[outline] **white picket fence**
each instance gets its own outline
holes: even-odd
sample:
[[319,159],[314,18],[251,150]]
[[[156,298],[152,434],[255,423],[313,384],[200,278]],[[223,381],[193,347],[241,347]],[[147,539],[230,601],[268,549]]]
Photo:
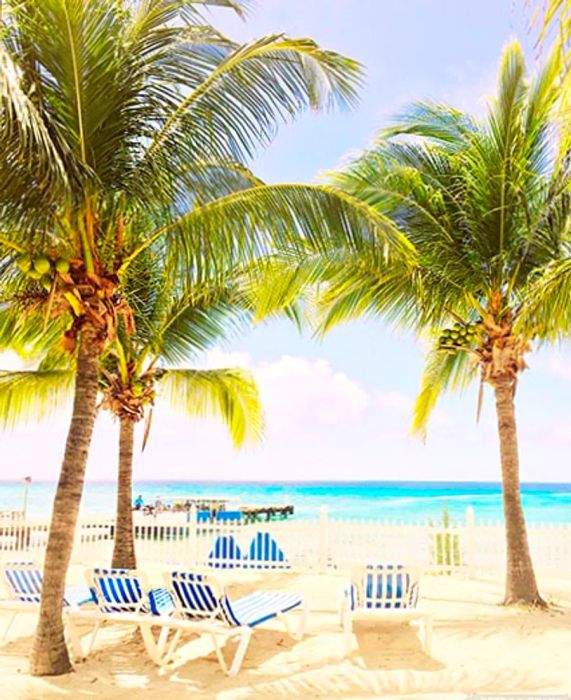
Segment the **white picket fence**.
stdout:
[[[197,523],[196,513],[164,513],[156,517],[135,514],[135,536],[138,562],[189,568],[211,566],[244,569],[261,566],[248,558],[251,543],[258,532],[267,533],[276,541],[287,559],[288,569],[295,571],[318,572],[344,570],[357,565],[388,562],[407,564],[434,573],[463,573],[470,576],[502,571],[505,563],[505,538],[503,524],[475,520],[473,510],[468,508],[465,521],[445,527],[425,522],[366,521],[344,520],[329,517],[328,508],[322,507],[319,519],[308,520],[296,519],[245,524],[238,522]],[[533,560],[538,574],[562,576],[571,571],[571,526],[563,524],[534,525],[528,527]],[[42,560],[47,542],[49,521],[41,518],[22,519],[15,516],[0,521],[0,560]],[[74,563],[89,565],[110,564],[115,524],[112,518],[91,516],[81,518],[77,528],[72,559]],[[213,555],[217,538],[231,536],[243,555],[239,558]],[[282,561],[264,563],[263,569],[285,569]]]

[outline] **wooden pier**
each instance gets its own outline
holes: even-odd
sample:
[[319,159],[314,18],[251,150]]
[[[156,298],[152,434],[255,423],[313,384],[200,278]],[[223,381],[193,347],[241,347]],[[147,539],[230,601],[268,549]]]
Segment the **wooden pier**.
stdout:
[[286,520],[290,515],[293,516],[294,512],[294,505],[289,505],[275,506],[271,506],[241,506],[240,511],[244,520],[245,524],[253,522],[265,521],[266,522],[277,520]]

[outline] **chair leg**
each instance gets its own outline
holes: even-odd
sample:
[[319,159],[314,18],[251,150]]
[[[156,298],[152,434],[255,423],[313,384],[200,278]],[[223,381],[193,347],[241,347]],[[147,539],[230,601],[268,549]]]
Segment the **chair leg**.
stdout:
[[67,635],[71,649],[74,662],[84,659],[86,655],[83,652],[81,636],[75,622],[72,618],[68,617],[66,621],[66,627]]
[[252,629],[248,627],[242,627],[240,633],[240,641],[228,674],[230,676],[236,676],[240,669],[252,634]]
[[182,634],[182,630],[178,629],[173,636],[163,657],[162,666],[168,664],[171,660],[173,656],[179,640]]
[[2,636],[1,641],[4,642],[18,613],[18,611],[14,611],[16,612],[13,612],[4,631]]
[[432,648],[432,618],[429,616],[425,616],[423,619],[424,643],[424,647],[427,654],[431,656]]
[[164,659],[165,653],[167,646],[170,629],[168,626],[162,626],[159,635],[157,646],[157,651],[161,659]]
[[149,656],[154,663],[160,666],[163,660],[156,641],[152,631],[152,625],[142,621],[139,625],[145,648]]
[[345,646],[345,650],[346,654],[350,653],[352,649],[352,636],[353,630],[352,619],[349,611],[345,611],[342,616],[344,637]]
[[309,608],[307,600],[303,600],[301,608],[301,614],[298,626],[297,632],[291,636],[296,640],[302,640],[306,630],[308,620],[309,612]]
[[347,595],[346,589],[344,587],[339,590],[338,599],[338,607],[339,623],[342,628],[343,625],[344,615],[346,610],[348,610],[348,606]]
[[103,623],[103,621],[97,621],[94,626],[93,630],[90,636],[87,648],[84,655],[86,658],[90,654],[94,644],[97,635],[99,630]]
[[216,655],[220,666],[225,674],[231,675],[229,671],[217,637],[215,631],[210,634],[214,646]]

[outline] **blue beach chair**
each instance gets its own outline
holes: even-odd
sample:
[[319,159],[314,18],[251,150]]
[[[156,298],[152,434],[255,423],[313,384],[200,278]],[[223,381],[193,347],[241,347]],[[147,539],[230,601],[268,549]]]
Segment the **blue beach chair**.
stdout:
[[281,569],[290,568],[290,564],[287,561],[283,551],[279,546],[276,540],[267,532],[258,532],[252,540],[248,552],[247,561],[256,568],[271,569]]
[[[232,601],[218,581],[206,575],[182,572],[173,572],[165,576],[165,580],[172,594],[177,614],[181,621],[166,657],[171,657],[182,633],[187,629],[194,632],[207,632],[213,641],[218,660],[224,672],[234,677],[239,671],[254,628],[273,619],[282,619],[288,632],[296,639],[302,639],[307,622],[308,610],[306,602],[298,595],[282,592],[259,591]],[[219,635],[225,638],[238,637],[239,643],[230,667],[226,663],[218,639]],[[287,614],[298,609],[301,615],[297,631],[292,632]],[[188,622],[194,623],[195,628],[184,626]]]
[[213,548],[208,556],[209,562],[209,566],[213,568],[234,568],[238,562],[242,561],[242,552],[235,539],[232,535],[221,535],[216,540]]
[[384,564],[386,565],[371,565],[355,570],[352,575],[350,585],[342,591],[340,599],[340,621],[344,630],[347,651],[351,650],[351,639],[354,620],[377,620],[384,623],[397,622],[418,622],[422,628],[423,645],[426,652],[430,654],[432,630],[432,620],[428,614],[417,609],[419,594],[419,580],[417,572],[400,565]]
[[[163,588],[151,588],[144,573],[136,570],[97,568],[86,572],[86,578],[97,608],[90,610],[74,610],[69,615],[70,636],[74,655],[78,658],[83,658],[90,653],[101,625],[108,622],[138,626],[141,631],[146,650],[153,661],[159,665],[162,661],[168,637],[169,627],[162,623],[174,612],[174,605],[169,592]],[[84,650],[76,622],[87,620],[94,622],[87,649]],[[152,626],[159,626],[161,631],[157,642],[152,631]]]
[[[41,569],[34,562],[10,562],[2,564],[2,570],[4,586],[8,595],[7,599],[0,600],[0,608],[10,610],[12,613],[1,639],[5,639],[17,615],[23,612],[38,612],[41,598],[43,579]],[[93,600],[90,590],[84,585],[66,587],[63,600],[65,610],[92,602]]]

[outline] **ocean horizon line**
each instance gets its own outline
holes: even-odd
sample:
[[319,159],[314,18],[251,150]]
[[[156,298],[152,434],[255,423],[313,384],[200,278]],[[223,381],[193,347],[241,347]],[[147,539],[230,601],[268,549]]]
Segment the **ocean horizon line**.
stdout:
[[[424,480],[404,479],[400,480],[390,479],[353,479],[319,480],[297,480],[279,479],[265,480],[243,479],[177,479],[164,478],[158,479],[146,478],[144,479],[135,479],[133,484],[152,483],[188,484],[207,485],[233,484],[240,485],[281,485],[285,484],[298,485],[345,485],[350,484],[369,485],[403,485],[408,484],[420,486],[427,486],[436,485],[441,487],[447,485],[451,487],[473,485],[481,487],[490,486],[501,488],[501,481],[459,480]],[[521,487],[559,486],[571,488],[571,481],[521,481]],[[116,479],[86,479],[85,484],[116,484]],[[0,484],[19,484],[27,477],[4,479],[0,477]],[[32,478],[34,484],[56,484],[58,479],[40,479]]]

